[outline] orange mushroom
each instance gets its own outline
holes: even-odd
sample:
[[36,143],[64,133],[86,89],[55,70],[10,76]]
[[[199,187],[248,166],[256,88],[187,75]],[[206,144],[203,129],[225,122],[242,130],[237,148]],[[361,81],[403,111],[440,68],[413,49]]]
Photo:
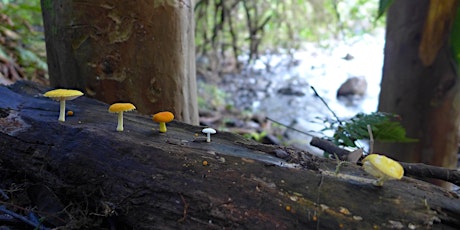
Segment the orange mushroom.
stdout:
[[174,119],[174,117],[173,113],[166,111],[162,112],[160,112],[153,115],[152,120],[159,123],[159,131],[164,133],[167,132],[166,124]]

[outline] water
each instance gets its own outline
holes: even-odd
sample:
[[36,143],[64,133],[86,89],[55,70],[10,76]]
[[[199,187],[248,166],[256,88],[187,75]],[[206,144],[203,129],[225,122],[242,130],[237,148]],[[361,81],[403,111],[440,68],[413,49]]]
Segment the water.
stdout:
[[[286,56],[264,56],[254,64],[252,72],[247,74],[246,78],[226,78],[227,83],[232,83],[226,90],[234,99],[234,103],[238,108],[249,110],[255,113],[261,113],[272,119],[300,130],[313,132],[316,136],[328,135],[332,134],[319,132],[326,126],[320,121],[328,118],[334,119],[332,114],[314,93],[310,86],[313,87],[340,119],[350,118],[360,112],[367,113],[373,112],[377,109],[383,63],[384,33],[380,32],[374,35],[364,35],[347,41],[331,42],[328,49],[320,48],[314,44],[306,45],[304,51],[298,51],[294,55],[297,65],[286,65]],[[337,91],[342,83],[352,76],[361,76],[365,78],[368,85],[366,94],[361,99],[349,100],[337,100],[336,95]],[[290,131],[286,134],[293,144],[305,147],[309,142],[309,137],[299,133]],[[353,55],[353,60],[347,60],[343,58],[348,54]],[[270,71],[266,71],[267,65],[271,66]]]

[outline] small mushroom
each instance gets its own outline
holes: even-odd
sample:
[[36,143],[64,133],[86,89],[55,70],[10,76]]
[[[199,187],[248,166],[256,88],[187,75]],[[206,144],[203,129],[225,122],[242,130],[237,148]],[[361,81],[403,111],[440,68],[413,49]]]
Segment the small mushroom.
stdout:
[[174,119],[174,117],[173,113],[166,111],[162,112],[159,112],[153,115],[152,120],[159,123],[159,132],[165,133],[166,132],[167,132],[166,124]]
[[383,186],[384,181],[388,180],[397,179],[402,179],[404,172],[404,170],[400,163],[387,157],[383,155],[375,154],[370,154],[364,158],[362,162],[363,164],[363,169],[370,174],[376,177],[377,181],[374,184],[378,186]]
[[216,130],[212,128],[205,128],[201,131],[206,134],[207,134],[207,140],[205,141],[210,142],[211,142],[211,134],[215,134],[216,132]]
[[133,104],[129,103],[114,103],[109,107],[108,111],[112,113],[118,113],[118,123],[117,128],[116,130],[120,132],[124,130],[123,123],[123,112],[127,112],[136,109],[136,108]]
[[46,92],[43,96],[48,97],[54,100],[60,101],[60,114],[58,120],[62,122],[65,122],[65,104],[66,100],[72,100],[84,94],[80,91],[76,90],[64,89],[57,89]]

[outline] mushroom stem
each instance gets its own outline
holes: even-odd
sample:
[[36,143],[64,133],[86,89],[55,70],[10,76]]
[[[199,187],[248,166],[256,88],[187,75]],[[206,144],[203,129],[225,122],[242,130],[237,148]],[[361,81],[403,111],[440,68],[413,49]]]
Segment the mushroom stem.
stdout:
[[121,132],[122,131],[124,130],[123,123],[123,112],[118,112],[118,120],[117,131]]
[[65,122],[65,113],[66,101],[65,99],[61,99],[60,102],[60,114],[58,120],[58,121]]
[[211,137],[210,139],[211,133],[207,133],[207,140],[205,141],[210,142],[211,142]]
[[164,122],[159,122],[159,132],[163,132],[163,133],[167,132],[166,123]]
[[373,184],[377,186],[383,186],[383,185],[386,180],[386,178],[384,177],[382,177],[380,178],[375,181],[374,182]]

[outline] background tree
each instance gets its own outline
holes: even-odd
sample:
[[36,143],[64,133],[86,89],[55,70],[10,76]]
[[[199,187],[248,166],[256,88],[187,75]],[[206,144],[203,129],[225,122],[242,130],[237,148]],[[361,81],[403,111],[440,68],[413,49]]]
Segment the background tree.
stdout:
[[196,97],[194,34],[194,21],[192,1],[163,0],[145,1],[113,0],[109,2],[97,0],[93,1],[85,1],[67,0],[59,1],[41,0],[43,13],[50,81],[51,86],[82,89],[88,95],[108,103],[120,101],[129,101],[136,105],[141,113],[153,113],[164,110],[168,110],[174,113],[177,119],[194,124],[198,124],[198,115]]
[[402,1],[394,1],[388,11],[384,65],[379,106],[379,111],[389,112],[399,114],[402,119],[402,124],[407,130],[407,135],[418,139],[420,141],[409,144],[405,143],[397,144],[379,144],[376,149],[379,152],[383,152],[402,161],[413,162],[419,162],[452,168],[456,166],[457,160],[458,136],[460,117],[460,84],[457,71],[458,65],[454,58],[451,39],[452,28],[458,8],[458,1],[454,0],[439,1],[419,0],[406,0]]

